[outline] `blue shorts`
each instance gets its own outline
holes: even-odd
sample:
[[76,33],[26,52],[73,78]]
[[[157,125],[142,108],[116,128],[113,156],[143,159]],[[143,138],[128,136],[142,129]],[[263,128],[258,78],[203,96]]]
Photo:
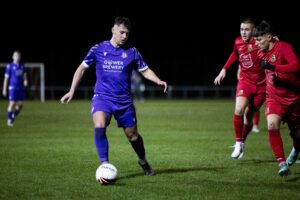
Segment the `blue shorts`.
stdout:
[[24,89],[18,88],[19,89],[13,88],[11,89],[9,89],[9,101],[24,101]]
[[96,94],[93,98],[92,101],[92,105],[91,114],[93,115],[96,111],[101,111],[105,113],[107,118],[107,126],[110,122],[111,116],[113,115],[117,122],[119,128],[120,127],[132,127],[136,125],[137,124],[136,113],[134,105],[132,101],[117,101],[110,99],[106,98]]

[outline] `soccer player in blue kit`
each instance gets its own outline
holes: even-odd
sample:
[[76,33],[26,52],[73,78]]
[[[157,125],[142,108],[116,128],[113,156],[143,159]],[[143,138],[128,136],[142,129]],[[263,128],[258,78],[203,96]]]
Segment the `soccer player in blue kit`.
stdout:
[[122,127],[126,135],[139,159],[138,163],[144,171],[145,175],[150,176],[154,175],[154,172],[146,159],[144,145],[142,136],[138,133],[136,114],[131,93],[131,78],[132,72],[135,67],[145,78],[163,87],[165,94],[167,91],[167,83],[159,79],[155,73],[149,68],[136,48],[124,46],[128,39],[131,25],[130,20],[125,17],[116,17],[114,23],[112,30],[112,39],[102,42],[93,46],[77,69],[74,75],[70,90],[61,99],[61,103],[68,103],[72,100],[75,90],[79,83],[86,69],[95,63],[96,69],[96,83],[94,89],[94,95],[92,101],[92,107],[91,111],[94,125],[94,139],[96,147],[101,163],[109,162],[108,151],[108,141],[106,135],[106,127],[109,125],[112,114],[117,121],[118,127]]
[[21,57],[21,53],[18,51],[14,51],[13,54],[12,59],[13,57],[13,62],[8,64],[6,67],[5,76],[3,85],[3,89],[2,93],[5,98],[7,95],[7,88],[9,91],[9,103],[7,111],[8,113],[8,118],[7,125],[9,126],[13,126],[13,125],[15,118],[20,112],[23,106],[24,98],[24,86],[26,87],[28,84],[27,78],[25,70],[24,65],[20,63]]

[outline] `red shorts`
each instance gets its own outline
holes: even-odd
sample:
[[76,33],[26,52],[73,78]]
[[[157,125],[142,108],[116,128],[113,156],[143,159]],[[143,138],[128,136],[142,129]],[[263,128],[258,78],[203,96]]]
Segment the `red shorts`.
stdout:
[[295,125],[299,125],[300,123],[300,102],[298,102],[291,104],[284,104],[275,100],[276,99],[268,98],[267,97],[266,104],[266,116],[267,116],[271,114],[276,114],[282,117],[282,121],[290,123]]
[[254,111],[254,112],[258,111],[261,106],[264,102],[266,97],[266,87],[265,85],[261,86],[255,85],[251,83],[244,81],[239,81],[237,87],[236,93],[236,97],[242,96],[247,98],[249,102],[249,107],[248,105],[249,110]]

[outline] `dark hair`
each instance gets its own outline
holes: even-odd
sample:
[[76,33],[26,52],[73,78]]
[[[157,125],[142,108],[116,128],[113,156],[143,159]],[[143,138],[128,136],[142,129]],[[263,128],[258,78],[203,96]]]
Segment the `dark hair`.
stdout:
[[131,23],[129,19],[130,18],[119,16],[117,17],[116,17],[114,21],[114,25],[119,25],[117,26],[121,25],[125,26],[129,31],[131,27]]
[[257,26],[256,27],[253,34],[254,37],[262,36],[266,34],[272,34],[272,31],[271,26],[269,22],[265,20],[264,20]]

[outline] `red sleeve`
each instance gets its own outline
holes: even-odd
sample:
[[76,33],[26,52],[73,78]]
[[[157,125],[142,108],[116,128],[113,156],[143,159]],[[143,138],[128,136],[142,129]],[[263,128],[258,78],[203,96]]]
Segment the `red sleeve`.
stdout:
[[279,65],[275,65],[275,71],[279,72],[286,73],[296,72],[300,70],[300,67],[298,62],[298,58],[296,54],[294,53],[293,49],[290,44],[284,43],[286,44],[282,45],[281,51],[285,60],[286,60],[287,64]]
[[226,70],[230,68],[234,62],[236,62],[238,59],[236,45],[234,45],[234,48],[231,54],[228,59],[223,68]]

